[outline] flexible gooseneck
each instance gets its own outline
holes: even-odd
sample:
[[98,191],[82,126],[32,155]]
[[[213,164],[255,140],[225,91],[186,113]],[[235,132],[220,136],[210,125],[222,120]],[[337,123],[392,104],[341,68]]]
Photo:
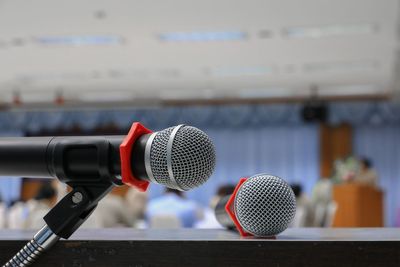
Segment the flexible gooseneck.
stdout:
[[23,267],[31,265],[43,252],[51,247],[61,238],[52,232],[50,228],[46,225],[40,230],[37,233],[30,242],[29,242],[11,259],[2,267]]

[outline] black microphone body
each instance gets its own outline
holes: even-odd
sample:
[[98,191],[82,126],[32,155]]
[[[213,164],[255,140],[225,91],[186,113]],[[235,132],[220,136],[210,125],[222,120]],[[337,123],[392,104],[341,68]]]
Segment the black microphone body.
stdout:
[[221,198],[217,203],[214,210],[215,217],[218,222],[224,227],[230,230],[234,230],[235,229],[235,225],[233,221],[226,211],[225,208],[231,196],[232,195],[226,195],[228,196],[221,197]]
[[[83,183],[88,180],[91,182],[101,176],[99,172],[106,172],[117,181],[121,174],[121,167],[120,152],[119,148],[125,137],[122,135],[114,136],[82,136],[48,137],[12,137],[0,138],[0,176],[36,177],[43,178],[58,178],[68,184],[69,179],[79,180]],[[144,153],[146,144],[150,134],[144,134],[137,139],[132,148],[131,159],[131,168],[132,172],[137,178],[148,181],[149,179],[146,174],[144,159]]]

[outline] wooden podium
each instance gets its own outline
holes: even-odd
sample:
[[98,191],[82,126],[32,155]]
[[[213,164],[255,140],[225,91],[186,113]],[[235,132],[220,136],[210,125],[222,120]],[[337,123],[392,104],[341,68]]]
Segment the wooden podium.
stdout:
[[333,186],[333,198],[337,205],[337,210],[334,217],[333,223],[333,227],[383,227],[383,192],[371,186],[355,183],[350,183]]

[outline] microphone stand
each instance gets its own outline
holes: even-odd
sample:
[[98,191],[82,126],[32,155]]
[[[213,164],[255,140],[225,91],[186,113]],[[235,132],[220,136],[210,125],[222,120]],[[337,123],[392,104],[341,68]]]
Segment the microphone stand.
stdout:
[[3,267],[12,267],[16,266],[21,267],[30,265],[46,250],[50,248],[61,238],[68,239],[86,220],[92,213],[97,206],[99,200],[101,200],[115,185],[109,180],[99,184],[99,181],[95,178],[96,182],[91,185],[83,185],[74,186],[73,182],[69,184],[74,189],[58,202],[44,217],[46,224],[42,229],[38,231],[31,241],[26,244],[15,256],[6,263]]
[[[8,262],[2,267],[12,267],[16,266],[21,267],[30,265],[38,258],[43,251],[47,250],[51,247],[61,238],[68,239],[86,220],[92,213],[97,206],[98,202],[115,186],[123,185],[121,177],[111,174],[109,166],[109,142],[96,141],[91,145],[96,145],[98,149],[97,166],[97,173],[91,173],[86,176],[81,175],[73,176],[73,178],[68,178],[68,169],[61,164],[57,166],[63,166],[56,170],[58,178],[70,186],[73,189],[57,203],[43,218],[46,224],[33,238],[29,243],[25,246]],[[58,153],[60,162],[64,162],[62,158],[63,153]]]
[[[112,161],[111,145],[109,141],[95,139],[83,141],[81,140],[68,140],[58,144],[55,148],[52,160],[54,168],[54,176],[71,187],[72,191],[62,198],[43,218],[46,224],[15,256],[6,263],[3,267],[22,267],[30,265],[39,257],[41,253],[50,248],[61,238],[68,239],[87,219],[92,213],[100,200],[116,186],[120,186],[124,184],[128,184],[137,188],[141,191],[145,191],[147,189],[149,182],[138,180],[131,175],[131,150],[136,138],[143,134],[151,132],[139,123],[133,123],[129,132],[120,146],[121,166],[121,175],[115,175],[110,165]],[[74,172],[66,165],[65,151],[72,147],[84,149],[91,148],[96,148],[96,152],[97,157],[92,158],[91,165],[92,168],[90,172]]]
[[33,239],[29,242],[11,259],[2,267],[27,266],[31,264],[41,255],[43,251],[47,250],[55,244],[60,238],[55,234],[51,230],[46,224],[45,226],[34,235]]

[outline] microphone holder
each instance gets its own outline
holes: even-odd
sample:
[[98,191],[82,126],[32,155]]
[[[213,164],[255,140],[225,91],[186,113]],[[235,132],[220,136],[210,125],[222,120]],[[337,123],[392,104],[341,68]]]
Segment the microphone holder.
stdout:
[[[46,224],[34,237],[30,242],[26,245],[8,262],[2,267],[27,266],[33,263],[42,252],[50,248],[61,238],[68,239],[87,219],[92,213],[100,200],[116,186],[120,186],[127,183],[141,191],[146,191],[150,182],[140,180],[133,176],[131,169],[131,155],[132,147],[136,139],[143,134],[152,132],[139,123],[133,123],[132,127],[120,146],[121,166],[121,175],[115,175],[111,173],[110,168],[109,150],[110,146],[109,142],[102,140],[92,140],[85,142],[73,142],[69,141],[58,145],[55,149],[53,160],[57,167],[54,171],[58,179],[71,187],[72,191],[62,198],[43,218]],[[92,173],[86,177],[82,175],[69,177],[68,170],[65,166],[64,151],[71,147],[95,147],[97,151],[97,175]]]
[[61,238],[68,239],[87,219],[91,215],[98,203],[115,185],[113,182],[103,180],[104,182],[99,184],[98,179],[95,183],[83,185],[79,183],[69,182],[68,184],[72,187],[72,191],[65,196],[45,215],[44,220],[46,224],[34,237],[30,242],[26,245],[9,261],[2,267],[27,266],[33,263],[40,255],[44,251],[50,248]]

